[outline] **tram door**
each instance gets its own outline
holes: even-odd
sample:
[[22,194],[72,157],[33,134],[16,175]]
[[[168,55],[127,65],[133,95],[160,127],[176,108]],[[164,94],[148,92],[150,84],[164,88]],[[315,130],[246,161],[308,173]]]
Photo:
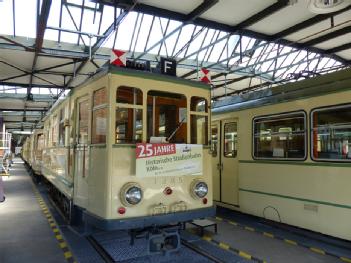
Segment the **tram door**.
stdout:
[[213,164],[214,198],[214,200],[222,202],[226,204],[234,205],[238,205],[238,159],[237,155],[238,149],[237,131],[238,125],[238,119],[232,119],[230,120],[225,120],[218,122],[214,122],[212,126],[212,132],[217,130],[217,138],[220,134],[220,140],[216,145],[218,153],[215,158],[213,154],[214,161]]
[[89,100],[88,96],[86,96],[77,100],[76,130],[75,155],[75,179],[74,177],[75,185],[74,194],[76,203],[82,207],[86,207],[88,203],[88,184],[87,182],[89,169],[89,153],[88,142],[89,120]]

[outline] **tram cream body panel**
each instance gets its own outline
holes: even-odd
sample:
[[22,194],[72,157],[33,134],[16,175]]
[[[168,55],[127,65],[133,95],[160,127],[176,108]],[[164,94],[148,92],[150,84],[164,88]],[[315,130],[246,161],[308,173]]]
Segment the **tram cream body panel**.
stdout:
[[[334,163],[312,162],[310,155],[310,122],[307,121],[307,159],[303,161],[281,161],[253,160],[252,153],[252,121],[254,117],[301,110],[306,112],[308,120],[312,109],[325,106],[347,103],[351,101],[351,91],[333,93],[275,104],[248,109],[222,114],[213,114],[212,120],[239,119],[238,134],[239,184],[238,189],[231,189],[239,192],[239,208],[233,208],[246,213],[274,220],[304,228],[345,239],[351,240],[351,211],[350,207],[351,201],[350,187],[351,183],[350,169],[351,165],[339,165]],[[310,208],[305,210],[305,205]],[[312,199],[314,202],[307,201]]]

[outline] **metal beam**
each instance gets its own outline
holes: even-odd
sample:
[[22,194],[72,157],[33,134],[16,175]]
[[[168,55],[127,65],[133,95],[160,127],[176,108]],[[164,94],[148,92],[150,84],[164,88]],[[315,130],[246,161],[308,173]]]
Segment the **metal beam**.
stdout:
[[300,44],[301,47],[312,46],[338,37],[346,34],[351,33],[351,26],[346,26],[348,27],[345,27],[335,31],[329,33],[316,38],[315,38],[303,43],[304,44]]
[[347,7],[336,12],[331,13],[327,14],[320,14],[313,17],[309,19],[303,21],[277,33],[271,36],[271,41],[274,41],[282,38],[299,31],[316,24],[323,21],[331,18],[332,17],[347,11],[351,10],[351,5]]
[[44,37],[45,31],[46,28],[49,15],[50,7],[51,9],[52,0],[43,0],[41,8],[40,15],[37,22],[37,29],[35,45],[35,52],[31,70],[32,74],[30,76],[30,81],[29,86],[27,90],[27,94],[29,97],[29,93],[30,94],[34,76],[33,71],[35,70],[39,52],[41,51],[43,44]]
[[261,11],[257,13],[245,20],[234,26],[233,27],[231,31],[234,32],[250,26],[262,20],[267,17],[284,8],[288,6],[290,1],[288,0],[278,0],[277,2],[269,6]]
[[[112,24],[108,27],[106,31],[104,32],[103,37],[98,38],[96,42],[91,48],[90,55],[93,56],[105,41],[109,36],[120,24],[129,12],[135,7],[136,3],[133,3],[133,5],[131,5],[125,10],[116,17],[115,18]],[[88,57],[83,60],[79,66],[75,71],[75,74],[79,73],[84,67],[89,60],[90,58]],[[75,76],[72,76],[66,85],[68,88],[75,78]],[[63,89],[59,94],[58,97],[60,97],[64,91]]]
[[329,54],[331,53],[335,53],[349,49],[351,49],[351,43],[347,43],[336,47],[325,50],[325,52]]

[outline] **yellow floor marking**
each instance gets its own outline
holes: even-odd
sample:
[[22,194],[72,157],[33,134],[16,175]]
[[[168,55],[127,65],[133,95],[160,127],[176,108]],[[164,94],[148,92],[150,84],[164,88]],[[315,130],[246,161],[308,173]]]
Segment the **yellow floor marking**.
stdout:
[[58,228],[54,228],[56,229],[53,229],[54,234],[55,233],[59,233],[59,229]]
[[351,263],[351,259],[343,257],[340,257],[341,260],[348,263]]
[[254,228],[245,226],[245,230],[246,230],[250,231],[255,232],[255,229]]
[[69,251],[64,253],[64,256],[67,260],[67,258],[71,258],[72,257],[72,253]]
[[295,241],[287,239],[284,239],[285,242],[292,245],[297,245],[297,243]]
[[242,251],[239,251],[239,256],[240,256],[247,259],[251,260],[252,257],[250,257],[252,256]]
[[324,255],[325,255],[325,252],[322,250],[317,248],[311,247],[310,246],[310,250],[317,253]]
[[274,238],[274,235],[270,233],[264,232],[263,231],[263,235],[267,237]]
[[220,221],[224,220],[220,217],[216,217],[215,219],[219,221]]
[[230,246],[228,244],[221,242],[219,243],[219,247],[221,247],[223,249],[228,250]]
[[208,236],[204,236],[201,238],[207,241],[211,241],[212,239],[212,238]]
[[63,237],[60,235],[56,235],[56,239],[59,240],[63,240]]
[[66,242],[63,242],[59,244],[61,248],[63,248],[67,247],[67,246]]
[[233,221],[229,221],[229,224],[237,226],[238,224],[237,223]]

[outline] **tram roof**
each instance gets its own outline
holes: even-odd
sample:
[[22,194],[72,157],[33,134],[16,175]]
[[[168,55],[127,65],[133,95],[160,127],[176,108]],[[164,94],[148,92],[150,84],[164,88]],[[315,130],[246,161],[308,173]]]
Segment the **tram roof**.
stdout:
[[[178,61],[177,76],[186,79],[198,79],[200,67],[205,67],[211,71],[212,79],[212,98],[218,101],[230,96],[273,87],[282,83],[292,82],[349,67],[351,63],[351,4],[349,0],[332,2],[336,4],[327,8],[316,8],[318,0],[237,0],[180,0],[176,1],[146,0],[0,0],[0,100],[0,114],[10,130],[31,129],[39,123],[42,116],[55,102],[58,98],[73,88],[78,86],[88,78],[109,59],[111,48],[126,50],[129,57],[148,60],[154,65],[158,63],[160,56],[171,57]],[[19,113],[22,113],[22,123],[17,122]]]

